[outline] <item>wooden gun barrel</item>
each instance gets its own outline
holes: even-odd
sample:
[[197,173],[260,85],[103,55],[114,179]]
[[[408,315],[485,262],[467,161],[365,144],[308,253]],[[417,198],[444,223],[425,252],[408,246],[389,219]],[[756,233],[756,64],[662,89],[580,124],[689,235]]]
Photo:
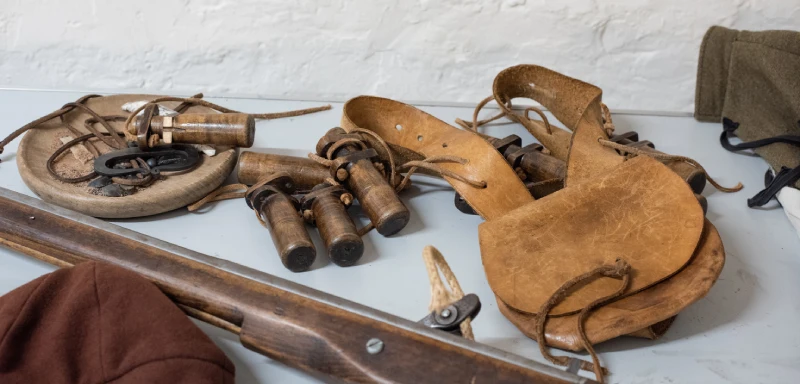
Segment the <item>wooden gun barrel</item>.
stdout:
[[[191,316],[239,335],[241,342],[248,348],[297,369],[332,376],[347,382],[437,383],[443,382],[510,383],[592,383],[588,379],[487,346],[417,324],[250,268],[202,254],[4,189],[0,187],[0,206],[4,207],[0,220],[0,244],[62,268],[90,260],[110,263],[135,272],[150,280]],[[382,349],[366,349],[367,342],[381,341]]]

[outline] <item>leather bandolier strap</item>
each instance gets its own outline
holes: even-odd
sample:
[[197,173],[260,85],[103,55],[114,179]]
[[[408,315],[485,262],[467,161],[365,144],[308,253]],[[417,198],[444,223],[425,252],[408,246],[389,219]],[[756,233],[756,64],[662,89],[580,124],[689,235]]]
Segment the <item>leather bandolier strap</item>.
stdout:
[[[510,210],[523,205],[533,200],[525,186],[508,165],[503,157],[486,141],[474,133],[457,129],[426,113],[412,106],[388,99],[368,96],[361,96],[349,100],[344,106],[341,125],[347,131],[360,127],[374,132],[391,145],[401,165],[409,160],[429,158],[439,156],[457,156],[467,160],[466,164],[442,163],[442,167],[486,182],[486,188],[479,188],[451,178],[445,177],[455,190],[465,198],[478,214],[488,220],[501,216]],[[373,148],[380,149],[379,145],[372,145]]]
[[[537,320],[543,315],[545,344],[571,350],[590,349],[591,345],[625,334],[654,339],[664,332],[678,312],[705,295],[718,277],[724,263],[724,250],[717,230],[704,218],[703,211],[688,184],[667,166],[649,156],[626,156],[602,143],[610,139],[604,127],[600,88],[538,66],[524,65],[503,70],[494,82],[494,97],[509,118],[524,125],[555,156],[568,162],[564,188],[536,201],[498,151],[474,131],[461,130],[411,106],[388,99],[366,96],[350,99],[343,108],[342,127],[349,131],[358,128],[372,131],[385,140],[397,158],[408,159],[455,155],[467,160],[464,164],[442,165],[487,183],[482,189],[446,177],[453,187],[485,221],[478,229],[483,266],[502,313],[529,337],[537,338]],[[548,109],[570,132],[512,111],[508,103],[517,96],[533,99]],[[626,265],[626,286],[621,288],[620,275],[613,274],[587,277],[553,303],[552,296],[574,278],[621,262]]]

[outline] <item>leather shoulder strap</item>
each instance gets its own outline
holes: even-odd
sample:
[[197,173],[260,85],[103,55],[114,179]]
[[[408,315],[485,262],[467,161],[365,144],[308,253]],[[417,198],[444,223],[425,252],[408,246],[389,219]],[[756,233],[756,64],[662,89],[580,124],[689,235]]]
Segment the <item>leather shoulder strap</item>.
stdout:
[[456,128],[412,106],[389,99],[369,96],[360,96],[350,100],[344,105],[341,125],[346,130],[357,128],[366,129],[376,133],[392,147],[396,153],[399,149],[406,152],[400,155],[405,158],[417,157],[407,152],[414,152],[420,158],[429,158],[439,156],[455,156],[467,160],[465,164],[449,163],[439,163],[442,167],[487,183],[485,188],[478,188],[452,178],[444,177],[478,214],[488,220],[498,217],[533,200],[532,196],[519,178],[499,152],[486,141],[474,133]]
[[[609,139],[603,128],[601,106],[602,90],[593,85],[537,65],[518,65],[503,70],[496,76],[493,86],[493,93],[496,101],[506,112],[510,118],[523,124],[554,156],[568,162],[568,166],[565,187],[588,180],[598,174],[610,171],[625,160],[613,150],[599,145],[598,139]],[[514,98],[526,98],[536,101],[546,108],[573,133],[551,125],[549,131],[543,122],[530,119],[506,108],[505,105]]]
[[[493,94],[498,105],[503,108],[508,117],[523,124],[554,156],[566,162],[570,149],[570,142],[572,138],[570,131],[575,131],[591,104],[599,101],[602,95],[600,88],[543,67],[536,65],[517,65],[501,71],[496,77],[493,84]],[[545,125],[539,121],[530,119],[525,116],[507,108],[506,104],[515,98],[526,98],[536,101],[553,114],[568,130],[552,126],[549,132]]]

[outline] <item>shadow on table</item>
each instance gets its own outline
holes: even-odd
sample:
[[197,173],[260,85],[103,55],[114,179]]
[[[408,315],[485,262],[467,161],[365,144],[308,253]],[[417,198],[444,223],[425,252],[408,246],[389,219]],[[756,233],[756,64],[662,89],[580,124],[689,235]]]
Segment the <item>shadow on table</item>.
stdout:
[[[108,221],[114,223],[137,222],[149,222],[165,220],[178,217],[184,216],[190,213],[185,207],[183,207],[170,211],[154,215],[140,217],[128,218],[123,218],[109,219]],[[194,214],[201,215],[209,210],[214,209],[214,207],[220,203],[213,203],[199,211],[190,214]]]
[[1,155],[0,158],[0,164],[13,161],[16,159],[16,151]]

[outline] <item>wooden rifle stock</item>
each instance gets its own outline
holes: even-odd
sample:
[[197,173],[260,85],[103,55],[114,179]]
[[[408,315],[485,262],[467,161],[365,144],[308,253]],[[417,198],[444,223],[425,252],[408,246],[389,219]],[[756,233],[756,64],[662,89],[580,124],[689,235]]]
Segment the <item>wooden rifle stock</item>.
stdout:
[[[243,266],[202,254],[4,189],[0,187],[0,244],[62,268],[86,261],[107,262],[138,273],[150,280],[191,316],[237,334],[247,348],[298,369],[332,376],[348,382],[457,383],[590,383],[588,379],[394,316]],[[372,338],[382,341],[382,349],[368,348],[367,344]]]

